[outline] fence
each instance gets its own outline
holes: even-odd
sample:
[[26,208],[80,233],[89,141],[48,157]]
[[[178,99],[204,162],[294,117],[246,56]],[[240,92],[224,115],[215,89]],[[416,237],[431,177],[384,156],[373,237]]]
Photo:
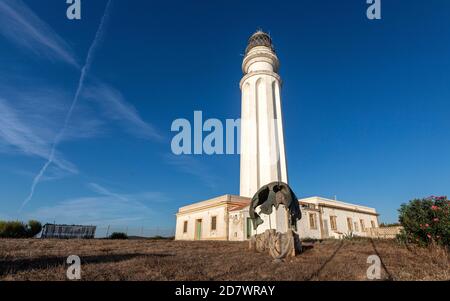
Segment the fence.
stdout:
[[402,229],[402,227],[398,226],[396,227],[389,227],[377,228],[369,229],[368,234],[369,237],[376,238],[391,239],[395,238],[399,234]]
[[63,239],[78,238],[82,238],[86,239],[93,238],[96,231],[96,226],[85,226],[69,225],[65,225],[47,224],[43,226],[42,231],[40,237],[43,238],[58,238]]
[[149,238],[158,237],[167,237],[167,238],[175,236],[175,229],[171,228],[159,228],[137,227],[132,227],[120,226],[122,227],[114,226],[102,226],[97,228],[95,238],[105,238],[109,236],[115,232],[125,233],[130,237]]

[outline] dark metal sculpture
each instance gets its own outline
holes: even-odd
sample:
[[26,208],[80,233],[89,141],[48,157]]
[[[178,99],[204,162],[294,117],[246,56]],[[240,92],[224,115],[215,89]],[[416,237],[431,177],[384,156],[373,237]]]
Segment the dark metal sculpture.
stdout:
[[301,212],[298,200],[295,194],[287,184],[280,182],[274,182],[262,187],[255,195],[252,200],[249,211],[250,217],[252,220],[255,231],[263,222],[263,221],[255,209],[260,206],[261,212],[269,216],[273,211],[274,206],[277,210],[282,203],[287,209],[289,218],[289,224],[291,228],[295,228],[296,223],[301,217]]

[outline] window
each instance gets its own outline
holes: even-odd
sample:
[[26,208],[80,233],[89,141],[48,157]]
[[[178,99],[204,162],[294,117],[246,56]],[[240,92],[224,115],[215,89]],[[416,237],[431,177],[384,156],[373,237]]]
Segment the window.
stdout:
[[184,221],[183,229],[183,233],[187,233],[188,231],[188,221]]
[[361,230],[364,232],[366,230],[365,225],[365,223],[363,219],[360,219]]
[[372,228],[376,228],[375,222],[372,220],[371,222]]
[[348,230],[349,232],[353,232],[353,223],[352,218],[347,218],[347,222]]
[[211,219],[211,231],[216,231],[217,227],[217,217],[215,216],[214,215]]
[[310,228],[313,229],[317,229],[316,218],[316,214],[310,213],[309,216]]
[[354,222],[354,226],[355,232],[359,232],[359,227],[357,222]]
[[330,216],[331,229],[333,230],[337,230],[337,217],[335,216]]

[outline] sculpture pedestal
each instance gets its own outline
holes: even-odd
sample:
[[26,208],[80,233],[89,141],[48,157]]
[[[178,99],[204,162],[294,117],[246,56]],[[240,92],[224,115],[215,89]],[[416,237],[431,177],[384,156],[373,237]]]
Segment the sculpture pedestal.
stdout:
[[256,235],[251,238],[249,247],[251,251],[260,252],[258,253],[268,252],[276,260],[281,260],[287,257],[294,257],[302,252],[302,247],[300,239],[298,235],[294,231],[290,230],[283,234],[278,232],[275,230],[267,230],[262,234]]

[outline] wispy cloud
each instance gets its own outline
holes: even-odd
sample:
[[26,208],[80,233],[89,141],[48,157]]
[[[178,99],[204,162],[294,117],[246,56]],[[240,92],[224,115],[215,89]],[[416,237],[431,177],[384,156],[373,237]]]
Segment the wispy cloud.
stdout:
[[130,194],[126,194],[114,192],[96,183],[89,183],[88,186],[92,191],[97,193],[97,194],[115,198],[121,200],[128,201],[132,200],[133,201],[142,201],[154,203],[165,203],[171,200],[163,193],[154,191],[150,192],[145,192]]
[[[45,175],[41,178],[41,182],[49,182],[59,180],[65,178],[70,175],[72,175],[73,174],[69,172],[61,169],[57,166],[53,165],[48,168],[48,169]],[[35,175],[35,173],[28,170],[20,169],[16,170],[12,173],[29,178],[33,178]]]
[[66,115],[62,128],[55,137],[47,160],[32,182],[29,195],[23,202],[20,210],[29,203],[32,199],[36,188],[48,167],[53,163],[56,155],[56,149],[63,138],[67,129],[83,88],[86,77],[91,67],[96,50],[97,50],[98,44],[102,39],[104,34],[106,24],[109,17],[109,11],[112,0],[109,0],[106,6],[104,14],[102,18],[94,39],[89,49],[85,63],[81,70],[81,73],[77,89],[70,107]]
[[162,156],[168,164],[175,167],[182,172],[187,174],[192,175],[198,178],[211,188],[217,188],[217,179],[214,174],[207,165],[204,164],[199,160],[192,156],[180,156],[172,154],[166,154]]
[[109,225],[125,225],[131,222],[147,219],[151,217],[154,213],[151,209],[139,202],[129,201],[124,201],[113,197],[105,196],[96,196],[92,197],[85,197],[67,200],[51,207],[43,207],[28,215],[43,221],[50,222],[55,221],[61,223],[76,224]]
[[125,127],[127,131],[136,136],[142,138],[149,139],[162,140],[163,138],[156,128],[142,119],[135,107],[127,102],[121,92],[109,85],[97,81],[97,82],[85,88],[83,92],[84,97],[95,102],[100,105],[103,114],[110,119],[120,122]]
[[50,60],[56,60],[63,61],[75,67],[80,68],[77,60],[70,46],[42,20],[20,0],[2,0],[0,3],[0,33],[19,47],[24,48]]
[[[136,136],[148,139],[160,140],[161,136],[153,126],[143,120],[135,108],[125,100],[122,94],[116,89],[98,80],[92,85],[86,88],[88,73],[97,49],[103,38],[112,0],[108,1],[105,12],[87,55],[84,65],[80,66],[76,57],[70,46],[44,21],[37,16],[29,7],[20,0],[0,0],[0,34],[22,49],[54,61],[61,61],[78,68],[81,72],[76,92],[74,96],[66,94],[61,97],[52,89],[43,89],[37,85],[21,85],[33,90],[24,92],[20,89],[16,89],[8,94],[5,90],[12,89],[0,87],[0,151],[19,153],[46,159],[45,163],[33,179],[28,196],[22,204],[21,210],[32,199],[36,188],[40,181],[55,179],[64,176],[65,173],[74,174],[78,173],[77,167],[72,163],[64,159],[62,154],[58,150],[58,145],[64,141],[95,137],[103,130],[104,122],[95,117],[90,116],[90,111],[83,106],[94,107],[89,103],[81,102],[83,96],[92,100],[102,108],[102,113],[107,119],[118,122],[124,126],[126,130]],[[4,86],[13,86],[4,82]]]
[[[16,152],[18,151],[29,156],[36,156],[42,158],[48,157],[50,150],[50,144],[46,137],[46,133],[49,129],[44,125],[30,123],[23,121],[24,113],[23,111],[18,112],[4,99],[0,97],[0,144],[3,144],[4,150],[9,149]],[[63,159],[61,154],[56,153],[54,163],[60,168],[72,173],[77,173],[77,169],[75,165]]]
[[156,212],[150,208],[147,204],[161,201],[161,199],[167,199],[165,196],[157,192],[151,192],[132,194],[121,194],[113,192],[106,188],[96,183],[90,183],[89,187],[99,195],[70,199],[59,203],[54,206],[43,207],[33,212],[26,214],[31,218],[37,218],[42,221],[75,224],[90,224],[99,226],[110,225],[122,226],[137,223],[142,223],[151,219],[155,216]]

